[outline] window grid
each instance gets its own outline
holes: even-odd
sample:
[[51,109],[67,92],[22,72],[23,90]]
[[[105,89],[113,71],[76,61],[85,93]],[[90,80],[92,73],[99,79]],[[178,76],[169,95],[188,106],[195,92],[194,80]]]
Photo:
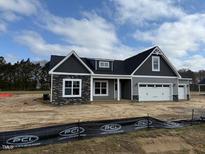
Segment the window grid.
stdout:
[[63,97],[81,97],[81,79],[63,79]]
[[108,81],[95,81],[94,88],[94,95],[97,96],[108,96]]

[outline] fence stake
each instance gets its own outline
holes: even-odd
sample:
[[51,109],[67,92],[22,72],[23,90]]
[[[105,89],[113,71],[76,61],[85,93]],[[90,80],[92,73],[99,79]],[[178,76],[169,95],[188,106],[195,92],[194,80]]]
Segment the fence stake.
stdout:
[[77,129],[78,133],[78,141],[80,138],[80,120],[78,120],[78,131]]
[[191,122],[192,120],[191,125],[193,125],[194,115],[194,109],[192,109],[192,118]]
[[148,128],[150,128],[149,123],[149,112],[147,115],[147,124]]

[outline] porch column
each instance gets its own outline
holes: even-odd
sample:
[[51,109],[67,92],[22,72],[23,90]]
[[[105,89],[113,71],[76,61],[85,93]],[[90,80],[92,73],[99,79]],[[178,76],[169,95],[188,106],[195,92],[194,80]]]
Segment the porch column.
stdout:
[[50,92],[50,102],[54,101],[53,100],[52,97],[53,99],[53,74],[51,74],[51,79]]
[[200,87],[201,89],[200,85],[201,84],[198,85],[199,91],[199,96],[201,92]]
[[91,75],[90,84],[90,101],[93,101],[93,77]]
[[117,100],[120,101],[120,80],[121,79],[117,78]]

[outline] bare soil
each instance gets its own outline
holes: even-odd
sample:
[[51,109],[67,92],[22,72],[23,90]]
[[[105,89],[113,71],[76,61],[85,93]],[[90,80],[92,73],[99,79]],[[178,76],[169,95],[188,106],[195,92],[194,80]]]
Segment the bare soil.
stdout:
[[[189,118],[191,118],[192,109],[195,109],[195,116],[200,116],[204,114],[205,108],[205,96],[199,96],[196,94],[193,95],[190,101],[174,102],[155,102],[137,103],[125,101],[115,102],[94,102],[90,104],[80,105],[55,106],[48,104],[42,100],[42,94],[36,93],[25,93],[27,94],[19,93],[9,98],[0,98],[0,131],[4,131],[24,129],[68,123],[79,121],[77,120],[86,121],[119,118],[135,117],[140,116],[145,116],[148,114],[154,117],[166,120]],[[70,142],[63,144],[50,145],[41,147],[18,149],[10,151],[0,151],[0,154],[4,153],[8,154],[12,153],[17,154],[45,154],[56,153],[60,154],[75,153],[80,153],[84,154],[91,153],[95,154],[98,153],[123,153],[155,154],[205,154],[205,125],[201,125],[197,126],[193,126],[177,129],[162,129],[144,130],[126,134],[117,135],[113,135],[105,137],[95,138],[78,141]]]
[[205,154],[205,125],[194,126],[186,127],[178,129],[159,129],[143,130],[125,134],[116,135],[112,135],[105,137],[101,137],[83,140],[75,141],[70,142],[62,144],[55,144],[44,146],[31,148],[17,149],[9,151],[0,151],[0,154],[106,154],[165,154]]
[[162,119],[170,120],[177,119],[191,118],[192,109],[195,109],[195,114],[199,116],[204,113],[205,109],[205,96],[201,96],[193,95],[190,101],[170,102],[151,102],[139,103],[126,101],[114,102],[115,101],[107,102],[92,102],[91,104],[79,105],[54,106],[44,102],[42,99],[42,94],[35,93],[31,94],[16,94],[9,98],[0,98],[0,131],[16,130],[46,126],[76,122],[79,120],[82,121],[100,120],[105,119],[123,118],[132,117],[145,116],[148,114],[151,116]]

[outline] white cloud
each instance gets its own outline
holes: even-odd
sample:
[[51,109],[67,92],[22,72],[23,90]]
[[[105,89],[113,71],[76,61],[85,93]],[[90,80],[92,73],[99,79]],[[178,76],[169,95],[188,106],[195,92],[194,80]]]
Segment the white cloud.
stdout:
[[116,8],[117,12],[117,16],[118,20],[122,22],[122,23],[126,23],[127,21],[137,25],[142,24],[143,24],[148,21],[154,21],[159,20],[163,18],[170,18],[168,19],[174,18],[178,18],[184,15],[184,11],[179,7],[176,6],[174,2],[176,2],[177,1],[169,0],[110,0],[115,3],[114,4]]
[[[77,45],[73,45],[67,44],[68,45],[62,44],[54,44],[46,42],[46,41],[41,35],[36,32],[32,31],[24,31],[15,36],[15,40],[19,43],[27,47],[34,53],[39,56],[49,56],[52,54],[66,55],[72,50],[74,50],[80,55],[78,56],[94,57],[116,58],[125,58],[125,54],[123,53],[127,52],[127,54],[131,54],[128,52],[132,50],[131,49],[125,46],[115,47],[112,48],[112,51],[105,51],[104,49],[100,48],[96,48],[95,50],[91,50],[91,49],[86,47]],[[117,51],[119,52],[114,52]]]
[[20,33],[15,37],[15,40],[23,45],[28,47],[33,53],[40,55],[57,54],[64,54],[65,52],[68,48],[68,46],[61,45],[57,44],[52,44],[48,43],[43,39],[41,35],[33,31],[24,31]]
[[5,58],[6,62],[9,62],[13,64],[18,61],[22,59],[17,58],[17,56],[13,54],[7,54],[2,56]]
[[42,9],[38,0],[0,0],[0,32],[4,31],[9,28],[8,27],[9,23],[20,19],[24,16],[38,15],[36,14],[42,11]]
[[193,71],[204,70],[205,68],[205,57],[201,55],[196,55],[192,56],[186,60],[184,62],[183,66],[181,67],[186,68],[193,70]]
[[0,21],[0,33],[3,32],[5,32],[7,30],[6,23]]
[[95,14],[84,13],[84,15],[81,19],[69,18],[65,18],[57,16],[55,16],[47,12],[44,17],[41,21],[41,26],[45,28],[47,30],[63,38],[63,39],[69,46],[71,48],[78,51],[81,55],[86,56],[86,55],[90,57],[92,54],[92,57],[108,57],[112,58],[116,57],[118,58],[122,58],[126,57],[132,53],[132,49],[122,44],[117,35],[114,26],[103,18]]
[[38,0],[0,0],[0,10],[4,12],[11,12],[19,14],[28,16],[33,14],[37,13],[39,4]]
[[190,52],[195,52],[199,50],[201,45],[205,43],[205,14],[195,14],[191,15],[187,15],[175,22],[166,22],[162,24],[159,28],[153,30],[147,31],[137,31],[134,36],[137,40],[150,42],[154,44],[158,44],[161,47],[167,52],[169,56],[174,57],[181,57],[186,55]]

